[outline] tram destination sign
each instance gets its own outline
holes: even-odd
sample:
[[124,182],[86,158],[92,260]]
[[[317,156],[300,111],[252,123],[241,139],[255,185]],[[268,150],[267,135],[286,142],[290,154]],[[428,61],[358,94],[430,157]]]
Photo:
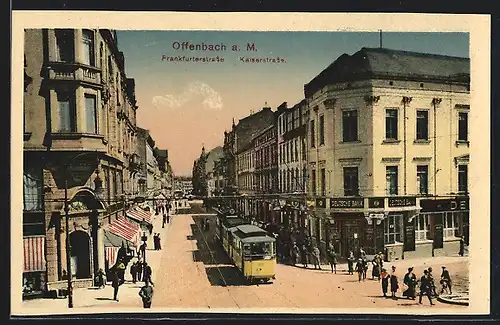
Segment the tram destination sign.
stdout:
[[353,209],[360,208],[364,208],[364,199],[362,198],[330,198],[330,208],[338,208],[347,209],[351,208]]
[[400,207],[415,206],[416,204],[416,197],[390,197],[388,200],[388,206],[391,207]]

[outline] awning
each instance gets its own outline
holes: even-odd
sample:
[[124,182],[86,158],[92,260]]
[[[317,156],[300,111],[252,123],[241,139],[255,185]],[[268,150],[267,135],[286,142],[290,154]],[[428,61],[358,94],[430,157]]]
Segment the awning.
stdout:
[[23,272],[35,272],[46,271],[45,266],[45,236],[32,236],[28,237],[23,237],[23,251],[24,255],[23,264]]
[[138,207],[133,207],[127,211],[126,214],[129,217],[139,222],[145,221],[146,222],[152,225],[153,217],[152,213],[144,210]]
[[130,242],[137,246],[140,236],[140,227],[128,221],[124,218],[119,218],[108,225],[108,231]]
[[105,247],[105,252],[106,258],[108,261],[108,263],[109,267],[113,266],[116,262],[118,251],[119,247]]

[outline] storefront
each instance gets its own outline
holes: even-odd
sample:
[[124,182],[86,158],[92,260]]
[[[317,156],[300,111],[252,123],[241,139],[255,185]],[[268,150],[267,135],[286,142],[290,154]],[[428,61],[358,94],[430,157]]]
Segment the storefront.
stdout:
[[428,256],[452,256],[458,254],[460,247],[460,239],[463,235],[466,246],[469,242],[469,197],[465,196],[460,196],[456,197],[440,197],[428,199],[420,199],[421,210],[415,221],[415,228],[417,247],[422,243],[426,243],[426,249],[421,249],[421,255]]
[[32,297],[36,297],[42,294],[46,291],[46,273],[45,250],[45,238],[44,234],[39,236],[27,236],[23,238],[23,286],[22,290],[23,294],[23,300]]

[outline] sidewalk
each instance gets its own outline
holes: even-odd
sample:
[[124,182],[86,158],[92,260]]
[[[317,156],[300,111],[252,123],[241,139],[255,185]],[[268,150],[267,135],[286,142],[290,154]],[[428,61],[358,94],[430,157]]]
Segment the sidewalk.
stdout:
[[[120,286],[118,296],[119,302],[113,301],[113,289],[110,282],[107,282],[106,287],[102,289],[92,288],[75,288],[73,291],[73,305],[74,309],[104,306],[112,304],[119,307],[122,303],[128,306],[132,304],[136,304],[141,307],[140,297],[137,295],[144,282],[132,283],[132,277],[130,273],[130,267],[133,261],[137,260],[135,257],[129,264],[125,274],[125,278],[126,282]],[[155,282],[156,274],[160,272],[161,260],[166,248],[165,246],[166,238],[169,229],[176,216],[171,212],[170,223],[165,225],[162,229],[162,215],[153,215],[153,233],[160,233],[162,246],[162,250],[155,251],[152,240],[150,245],[148,239],[148,248],[146,252],[146,257],[147,263],[152,267],[152,281]],[[67,306],[68,302],[68,298],[57,298],[55,299],[42,298],[38,299],[28,300],[22,302],[22,308],[30,309],[30,312],[38,310],[45,312],[55,311],[59,312],[69,310]]]

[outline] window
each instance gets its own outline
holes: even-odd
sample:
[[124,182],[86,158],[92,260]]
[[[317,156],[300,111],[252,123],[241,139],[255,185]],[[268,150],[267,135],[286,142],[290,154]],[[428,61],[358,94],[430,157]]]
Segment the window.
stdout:
[[396,166],[386,166],[386,187],[387,195],[398,195],[398,167]]
[[417,166],[417,179],[419,190],[419,194],[428,194],[428,166],[426,165],[419,165],[421,166]]
[[113,66],[112,57],[110,56],[108,56],[108,73],[111,83],[113,78],[114,73],[113,70]]
[[321,194],[322,196],[326,196],[326,172],[325,168],[322,168],[320,172],[321,182]]
[[444,224],[443,226],[444,230],[443,234],[444,238],[451,238],[456,237],[457,234],[458,236],[459,224],[458,218],[459,214],[457,213],[449,212],[445,212],[447,213],[444,213]]
[[430,224],[429,221],[429,215],[427,214],[420,214],[414,219],[415,225],[415,240],[418,241],[424,241],[428,239],[429,237]]
[[343,111],[342,113],[343,131],[343,142],[349,142],[356,141],[358,140],[357,119],[357,112],[356,110],[352,110],[350,111]]
[[358,174],[358,167],[345,167],[343,168],[344,180],[344,196],[355,196],[359,195]]
[[305,166],[302,171],[302,189],[305,193],[307,181],[307,169]]
[[59,119],[58,124],[56,122],[56,132],[76,132],[76,117],[75,100],[73,96],[68,93],[62,92],[58,92],[57,95]]
[[98,130],[97,125],[97,118],[96,101],[96,97],[95,95],[85,94],[85,100],[86,128],[86,132],[88,133],[97,134]]
[[316,170],[313,169],[311,172],[311,186],[312,194],[315,195],[316,195]]
[[295,154],[294,156],[295,151],[293,147],[294,143],[292,140],[290,143],[289,141],[290,149],[290,153],[291,157],[290,161],[293,161],[291,162],[295,161]]
[[314,148],[315,146],[315,124],[314,120],[311,120],[310,123],[310,129],[311,143],[311,147]]
[[103,167],[104,171],[105,177],[104,185],[106,189],[106,197],[109,205],[111,197],[111,192],[110,175],[110,171],[108,167]]
[[324,115],[321,115],[319,118],[319,143],[320,145],[324,145],[325,141],[325,130],[324,119]]
[[43,196],[42,192],[43,186],[42,172],[40,170],[25,168],[23,175],[23,211],[42,211]]
[[467,193],[468,191],[468,165],[459,165],[458,168],[458,191],[460,192]]
[[459,115],[459,129],[458,140],[461,141],[468,141],[468,113],[466,112],[460,112]]
[[307,160],[306,144],[306,140],[304,138],[302,141],[302,160],[305,161]]
[[396,242],[400,242],[401,240],[400,235],[401,237],[400,224],[401,216],[399,215],[388,215],[388,217],[384,220],[385,228],[385,244],[392,244]]
[[83,49],[83,63],[92,66],[96,65],[95,64],[94,43],[94,32],[90,30],[83,30],[83,37],[82,41]]
[[72,30],[60,29],[55,29],[56,47],[56,61],[63,62],[74,62],[74,35]]
[[393,140],[397,140],[398,138],[398,113],[397,109],[387,109],[386,112],[386,139]]
[[416,139],[419,140],[428,140],[428,111],[426,110],[419,110],[421,111],[417,111],[416,132]]

